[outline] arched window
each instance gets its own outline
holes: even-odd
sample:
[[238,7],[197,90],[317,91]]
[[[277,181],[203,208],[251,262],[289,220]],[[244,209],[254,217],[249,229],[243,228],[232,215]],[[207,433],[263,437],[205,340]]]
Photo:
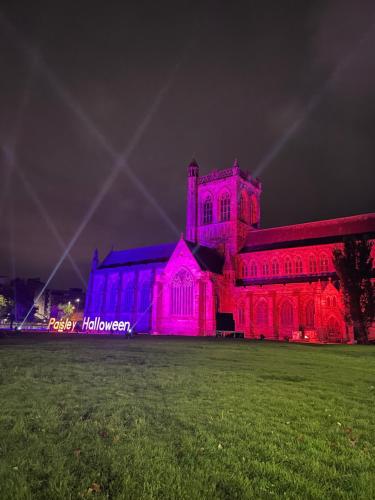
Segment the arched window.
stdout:
[[327,297],[326,302],[327,307],[330,307],[331,306],[331,302],[330,297]]
[[230,197],[228,193],[225,193],[222,197],[220,201],[220,221],[229,221],[230,219]]
[[286,301],[282,304],[281,309],[281,315],[280,313],[281,318],[281,322],[282,326],[287,327],[292,327],[293,325],[293,308],[290,302]]
[[337,303],[336,298],[337,297],[333,296],[332,301],[332,306],[335,307],[337,306]]
[[295,261],[295,273],[298,274],[302,274],[303,272],[303,268],[302,259],[299,257],[297,257]]
[[279,275],[279,264],[277,260],[275,258],[272,262],[272,274],[275,276]]
[[139,308],[141,312],[145,312],[146,311],[150,308],[151,304],[151,284],[148,282],[144,282],[141,288]]
[[94,291],[94,301],[93,299],[94,309],[95,313],[99,314],[104,308],[104,284],[101,280],[97,285]]
[[315,325],[314,319],[315,309],[314,302],[315,301],[311,300],[306,304],[305,313],[305,323],[306,327],[311,329],[314,328],[314,323]]
[[328,334],[331,336],[339,335],[341,333],[340,331],[340,327],[339,323],[334,317],[330,317],[328,321],[327,326]]
[[125,312],[131,312],[133,308],[134,302],[134,292],[135,294],[134,286],[133,282],[128,282],[122,292],[122,310]]
[[327,273],[329,269],[329,263],[328,258],[326,254],[322,254],[320,257],[320,272],[323,273]]
[[284,264],[284,266],[285,274],[288,275],[292,274],[292,263],[290,258],[288,257],[286,257]]
[[191,316],[193,313],[193,278],[190,272],[186,270],[182,269],[175,275],[172,281],[171,288],[171,314],[177,316]]
[[253,277],[257,277],[257,267],[255,262],[252,262],[250,268],[250,276]]
[[239,321],[239,325],[242,326],[245,324],[245,315],[244,304],[242,303],[239,304],[238,315]]
[[204,202],[203,207],[203,224],[211,224],[212,222],[212,217],[213,209],[212,211],[213,206],[212,204],[212,200],[210,196],[208,196]]
[[247,275],[247,265],[244,263],[242,266],[242,277],[246,277]]
[[317,263],[315,258],[312,254],[309,258],[309,272],[312,274],[316,274],[317,272]]
[[255,195],[251,196],[250,205],[250,223],[253,225],[257,223],[258,221],[258,216],[257,201]]
[[246,222],[247,216],[247,201],[246,203],[247,197],[246,193],[242,192],[240,195],[239,202],[239,218],[241,221]]
[[257,325],[264,325],[262,326],[268,325],[268,304],[266,300],[260,300],[256,307],[255,316],[255,318]]
[[268,276],[269,274],[269,266],[267,262],[264,262],[262,266],[263,277],[264,276]]
[[117,282],[115,281],[111,283],[111,284],[109,292],[109,308],[108,306],[109,311],[114,312],[116,309],[117,305],[118,293],[118,289]]

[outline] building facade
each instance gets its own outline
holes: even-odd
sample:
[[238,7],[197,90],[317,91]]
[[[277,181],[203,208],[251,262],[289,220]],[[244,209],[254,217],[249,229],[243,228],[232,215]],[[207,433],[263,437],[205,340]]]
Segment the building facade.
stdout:
[[351,236],[375,239],[375,213],[268,229],[260,229],[260,201],[262,188],[259,180],[241,170],[237,162],[231,168],[213,171],[207,175],[200,177],[198,164],[193,160],[188,167],[186,234],[176,243],[119,251],[111,251],[100,263],[97,250],[94,254],[86,299],[85,317],[100,317],[105,320],[129,321],[134,331],[173,335],[215,335],[217,313],[232,313],[235,323],[235,330],[244,332],[246,338],[263,338],[279,340],[302,340],[312,342],[350,342],[353,334],[344,321],[343,297],[332,261],[332,249],[342,246],[343,238]]

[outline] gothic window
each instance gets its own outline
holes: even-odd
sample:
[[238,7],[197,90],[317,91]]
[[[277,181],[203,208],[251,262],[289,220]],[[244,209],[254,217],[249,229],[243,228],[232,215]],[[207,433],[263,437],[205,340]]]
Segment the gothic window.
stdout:
[[320,257],[320,272],[323,273],[327,273],[329,269],[328,270],[329,265],[328,258],[326,254],[322,254]]
[[297,257],[295,261],[295,273],[298,274],[302,274],[303,270],[303,268],[302,259],[299,257]]
[[244,222],[246,222],[247,216],[247,197],[246,193],[242,192],[240,195],[239,202],[239,219]]
[[113,282],[111,285],[110,289],[109,298],[109,310],[113,312],[116,310],[117,302],[118,291],[117,282]]
[[255,262],[252,262],[250,268],[250,276],[253,277],[257,277],[257,267]]
[[212,222],[212,217],[213,209],[212,200],[210,196],[208,196],[205,201],[203,207],[203,224],[211,224]]
[[150,308],[151,304],[151,288],[150,283],[147,282],[142,285],[141,289],[140,302],[140,311],[144,312],[148,310]]
[[272,274],[276,276],[279,275],[279,264],[277,260],[273,260],[272,263]]
[[292,263],[290,258],[288,256],[285,260],[284,265],[285,274],[288,275],[292,274]]
[[328,321],[327,327],[329,335],[335,335],[340,334],[340,326],[338,322],[334,317],[330,317]]
[[230,197],[228,193],[225,193],[222,197],[220,201],[220,221],[229,221],[230,219]]
[[175,275],[172,281],[171,288],[171,314],[177,316],[191,316],[193,313],[193,278],[190,272],[186,270],[182,269]]
[[288,301],[287,301],[282,304],[281,309],[281,324],[285,327],[292,327],[293,323],[293,308],[290,302]]
[[104,294],[104,287],[103,283],[100,283],[97,287],[94,292],[94,302],[93,300],[94,305],[94,309],[96,313],[99,313],[102,309]]
[[336,297],[333,296],[332,301],[332,306],[335,307],[336,307],[337,304]]
[[264,262],[262,267],[263,275],[264,276],[268,276],[269,274],[269,266],[267,262]]
[[330,307],[331,306],[331,302],[330,297],[327,297],[326,302],[327,307]]
[[312,254],[309,258],[309,272],[312,274],[316,274],[317,272],[317,263],[315,258]]
[[307,328],[314,328],[314,308],[315,310],[314,302],[315,301],[311,300],[306,304],[305,315],[305,324]]
[[131,282],[127,284],[123,290],[122,299],[122,310],[125,312],[131,312],[133,308],[134,300],[134,286],[132,282]]
[[257,208],[257,201],[255,196],[252,196],[251,198],[250,211],[250,223],[253,225],[257,223],[258,222],[257,217],[258,219]]
[[255,313],[255,317],[257,325],[261,325],[265,326],[268,325],[268,304],[266,300],[260,300],[258,304],[257,305]]
[[245,264],[243,264],[242,269],[242,277],[246,277],[247,275],[247,265]]

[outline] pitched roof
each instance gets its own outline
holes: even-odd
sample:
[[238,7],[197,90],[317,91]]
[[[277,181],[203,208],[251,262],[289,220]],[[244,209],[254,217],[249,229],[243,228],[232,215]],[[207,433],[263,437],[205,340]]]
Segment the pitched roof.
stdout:
[[135,248],[126,250],[116,251],[111,251],[99,266],[99,268],[104,268],[122,266],[160,262],[166,262],[172,254],[177,244],[178,243],[171,243],[167,244],[163,244],[152,246]]
[[345,236],[365,234],[375,234],[375,213],[370,213],[361,215],[306,223],[251,231],[243,248],[240,253],[245,253],[249,251],[262,250],[292,246],[299,246],[303,245],[334,242],[342,240]]
[[224,257],[218,253],[215,249],[200,245],[190,241],[185,240],[185,242],[191,251],[197,262],[202,270],[209,271],[217,274],[221,274],[223,269],[224,261]]

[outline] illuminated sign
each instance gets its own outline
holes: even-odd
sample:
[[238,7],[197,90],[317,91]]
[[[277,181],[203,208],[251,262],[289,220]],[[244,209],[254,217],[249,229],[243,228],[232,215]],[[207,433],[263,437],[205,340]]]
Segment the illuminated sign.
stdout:
[[48,326],[48,330],[51,331],[56,331],[60,333],[65,332],[73,332],[77,323],[77,321],[73,321],[68,319],[57,320],[59,319],[52,317],[49,321]]
[[89,317],[84,317],[82,325],[82,330],[94,331],[105,332],[124,332],[131,333],[130,321],[109,321],[103,320],[102,321],[100,317],[96,317],[92,319]]

